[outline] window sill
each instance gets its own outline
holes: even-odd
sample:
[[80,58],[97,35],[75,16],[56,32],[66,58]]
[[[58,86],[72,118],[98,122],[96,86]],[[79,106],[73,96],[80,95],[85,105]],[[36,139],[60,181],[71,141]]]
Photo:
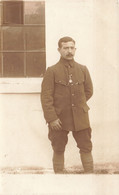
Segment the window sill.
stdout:
[[42,79],[44,78],[0,78],[0,94],[9,93],[40,93],[41,91],[41,87]]

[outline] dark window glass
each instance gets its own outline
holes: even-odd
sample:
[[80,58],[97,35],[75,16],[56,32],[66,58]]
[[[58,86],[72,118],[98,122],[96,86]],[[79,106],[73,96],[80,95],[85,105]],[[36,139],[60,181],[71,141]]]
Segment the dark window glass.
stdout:
[[25,24],[45,24],[45,6],[44,2],[25,2]]
[[45,53],[41,52],[42,53],[36,52],[32,53],[27,53],[26,61],[27,63],[26,62],[27,71],[26,71],[28,76],[31,77],[31,76],[35,77],[39,77],[37,76],[41,77],[43,76],[46,68],[45,59],[46,55],[45,57]]
[[3,24],[23,24],[23,1],[4,1],[3,4]]
[[23,28],[21,27],[3,27],[3,49],[6,50],[23,50],[24,48],[24,41]]
[[3,69],[4,77],[20,77],[24,76],[24,53],[9,53],[7,52],[3,54],[3,61],[4,67]]
[[38,50],[42,48],[45,48],[45,30],[44,26],[40,26],[42,27],[27,27],[25,28],[26,32],[25,34],[26,44],[26,49],[29,50]]

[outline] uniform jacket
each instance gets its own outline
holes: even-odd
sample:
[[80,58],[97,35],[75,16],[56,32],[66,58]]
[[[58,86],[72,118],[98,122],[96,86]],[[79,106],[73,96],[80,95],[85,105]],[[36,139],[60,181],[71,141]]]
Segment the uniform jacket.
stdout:
[[85,129],[89,127],[90,126],[88,112],[89,108],[86,102],[92,96],[93,92],[93,88],[92,83],[89,72],[86,66],[79,64],[73,60],[69,61],[62,58],[61,58],[58,63],[48,68],[44,76],[44,78],[42,84],[41,97],[41,101],[45,119],[46,119],[47,123],[49,123],[59,118],[61,120],[62,124],[62,129],[70,131],[77,131]]

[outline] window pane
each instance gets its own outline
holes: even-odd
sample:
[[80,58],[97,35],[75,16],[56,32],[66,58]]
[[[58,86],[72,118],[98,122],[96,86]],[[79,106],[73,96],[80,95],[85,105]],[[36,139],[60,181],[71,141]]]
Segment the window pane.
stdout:
[[4,27],[3,30],[3,49],[6,50],[23,50],[24,48],[24,41],[23,32],[23,28],[21,27]]
[[7,52],[3,54],[3,61],[4,65],[3,72],[4,77],[20,77],[24,76],[24,54],[22,53],[9,53]]
[[35,53],[27,53],[26,63],[27,65],[27,76],[32,77],[32,76],[35,77],[42,77],[44,74],[46,66],[45,57],[45,53],[41,53],[35,52],[37,53],[33,52]]
[[3,24],[22,24],[23,22],[23,2],[21,1],[4,1],[3,4]]
[[45,22],[45,3],[43,2],[25,2],[25,10],[24,8],[25,12],[25,24],[44,24]]
[[29,50],[38,50],[42,48],[45,48],[45,27],[26,27],[26,36],[25,34],[26,42],[26,49]]

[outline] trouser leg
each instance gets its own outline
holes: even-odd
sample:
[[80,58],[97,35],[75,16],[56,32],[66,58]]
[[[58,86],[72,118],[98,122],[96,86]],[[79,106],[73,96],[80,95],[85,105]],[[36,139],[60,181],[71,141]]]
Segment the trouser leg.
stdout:
[[93,160],[92,153],[90,152],[88,153],[80,153],[82,163],[85,173],[93,173]]
[[54,150],[53,155],[53,168],[55,173],[62,173],[64,169],[64,152],[55,152]]
[[62,173],[64,169],[64,155],[65,147],[67,143],[68,139],[68,133],[69,133],[68,131],[60,130],[59,131],[53,130],[49,130],[49,132],[48,136],[51,142],[53,150],[53,168],[55,173]]
[[77,146],[80,150],[80,154],[81,160],[84,170],[85,173],[92,173],[93,171],[93,159],[91,151],[92,151],[91,133],[91,128],[89,128],[84,130],[78,131],[73,132],[73,134],[74,138],[77,143]]

